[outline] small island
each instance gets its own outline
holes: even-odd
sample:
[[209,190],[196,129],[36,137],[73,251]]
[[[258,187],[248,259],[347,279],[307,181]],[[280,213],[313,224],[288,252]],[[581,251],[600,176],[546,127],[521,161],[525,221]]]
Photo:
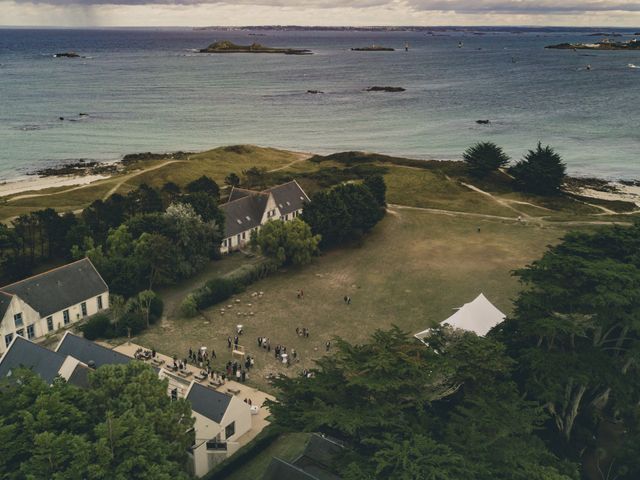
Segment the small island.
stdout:
[[306,49],[282,48],[274,48],[264,46],[258,43],[254,43],[250,45],[238,45],[228,41],[219,41],[213,43],[207,47],[198,51],[201,53],[265,53],[292,55],[309,55],[314,53]]
[[574,44],[570,43],[563,43],[555,45],[546,46],[547,49],[560,49],[583,50],[636,50],[640,51],[640,42],[634,39],[627,42],[616,42],[604,40],[605,41],[594,43],[578,43]]
[[404,92],[406,89],[402,87],[382,86],[373,86],[366,89],[367,92]]
[[64,52],[52,54],[54,58],[79,58],[81,57],[78,53],[70,51],[71,52]]
[[373,46],[363,47],[357,47],[351,48],[351,51],[365,51],[369,52],[376,51],[395,51],[395,49],[394,48],[371,45]]

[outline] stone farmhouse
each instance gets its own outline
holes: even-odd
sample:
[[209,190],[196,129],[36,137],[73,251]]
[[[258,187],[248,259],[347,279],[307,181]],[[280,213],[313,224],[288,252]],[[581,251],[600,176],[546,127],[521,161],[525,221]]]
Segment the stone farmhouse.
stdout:
[[233,187],[229,196],[229,200],[219,208],[225,213],[225,230],[224,237],[221,247],[221,253],[227,253],[241,248],[251,239],[251,233],[258,230],[263,225],[270,220],[281,219],[285,221],[292,220],[301,214],[305,202],[309,202],[309,198],[297,182],[295,180],[260,192]]
[[0,353],[4,352],[17,335],[32,340],[38,339],[68,326],[109,307],[109,288],[88,258],[80,260],[48,271],[0,288]]

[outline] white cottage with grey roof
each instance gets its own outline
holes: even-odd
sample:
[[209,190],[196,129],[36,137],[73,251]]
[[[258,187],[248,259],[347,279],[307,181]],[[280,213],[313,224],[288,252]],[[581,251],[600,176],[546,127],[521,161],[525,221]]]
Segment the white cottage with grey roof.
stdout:
[[17,335],[34,340],[79,321],[109,307],[109,288],[88,258],[80,260],[48,271],[0,288],[0,353],[4,352]]
[[297,182],[293,181],[259,192],[251,190],[233,187],[230,193],[228,202],[220,206],[225,215],[225,230],[224,237],[221,247],[221,252],[226,253],[243,247],[250,239],[252,232],[257,230],[268,221],[278,219],[286,221],[294,219],[302,213],[305,202],[309,202],[309,198]]

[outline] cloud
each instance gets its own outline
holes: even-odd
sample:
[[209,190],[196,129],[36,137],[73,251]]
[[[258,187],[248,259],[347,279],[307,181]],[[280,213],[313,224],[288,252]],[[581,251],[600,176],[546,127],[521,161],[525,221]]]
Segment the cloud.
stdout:
[[416,12],[448,12],[460,14],[471,14],[536,15],[589,13],[600,12],[640,12],[640,2],[636,0],[570,0],[566,1],[554,0],[307,0],[303,2],[290,0],[126,0],[13,0],[18,4],[76,5],[80,6],[103,5],[175,5],[179,6],[200,5],[223,6],[249,6],[304,9],[326,9],[347,8],[351,9],[366,8],[381,8],[394,9],[401,8]]

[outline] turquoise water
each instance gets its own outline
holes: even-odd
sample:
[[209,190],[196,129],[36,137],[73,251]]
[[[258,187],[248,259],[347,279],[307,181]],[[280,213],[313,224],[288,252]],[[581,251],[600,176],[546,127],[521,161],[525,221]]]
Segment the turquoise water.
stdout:
[[[422,32],[269,32],[259,38],[246,32],[172,30],[7,30],[0,30],[0,179],[13,178],[42,167],[80,159],[115,160],[127,153],[146,151],[197,150],[239,142],[323,153],[354,149],[424,158],[459,158],[465,147],[479,140],[492,140],[504,146],[515,160],[539,140],[555,146],[574,173],[616,178],[640,178],[640,100],[640,69],[628,68],[629,63],[640,65],[640,52],[579,52],[543,49],[545,45],[567,41],[592,42],[595,38],[582,31],[482,31],[483,35],[442,30],[433,35]],[[309,56],[253,55],[205,55],[192,52],[222,38],[245,44],[256,40],[267,45],[311,48],[316,54]],[[351,52],[348,48],[374,43],[399,48],[396,52]],[[403,86],[405,93],[367,93],[362,90],[371,85]],[[54,52],[74,50],[88,58],[51,58]],[[491,125],[476,125],[476,119],[491,119]],[[308,88],[326,92],[321,95],[306,94]],[[403,51],[404,43],[409,42],[410,52]]]

